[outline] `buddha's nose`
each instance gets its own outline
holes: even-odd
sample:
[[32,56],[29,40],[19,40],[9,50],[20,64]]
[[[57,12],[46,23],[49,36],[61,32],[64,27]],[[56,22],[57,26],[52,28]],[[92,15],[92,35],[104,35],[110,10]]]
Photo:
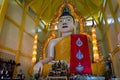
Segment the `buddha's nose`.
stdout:
[[67,23],[63,23],[63,25],[67,25]]

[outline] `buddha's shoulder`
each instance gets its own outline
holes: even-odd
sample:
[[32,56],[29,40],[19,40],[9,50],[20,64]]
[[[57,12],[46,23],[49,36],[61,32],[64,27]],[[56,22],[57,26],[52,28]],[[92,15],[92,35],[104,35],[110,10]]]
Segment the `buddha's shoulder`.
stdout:
[[50,43],[54,43],[54,44],[61,40],[63,38],[57,38],[50,40],[49,44]]

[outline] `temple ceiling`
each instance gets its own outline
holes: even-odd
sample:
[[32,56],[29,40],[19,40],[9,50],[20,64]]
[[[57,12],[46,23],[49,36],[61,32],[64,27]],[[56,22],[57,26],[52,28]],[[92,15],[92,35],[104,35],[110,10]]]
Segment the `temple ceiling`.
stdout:
[[[97,26],[101,32],[101,33],[105,33],[104,32],[102,25],[103,22],[102,21],[100,22],[99,23],[101,14],[102,12],[102,19],[106,19],[107,21],[103,23],[106,24],[110,24],[111,22],[109,23],[108,19],[110,18],[111,19],[115,19],[117,14],[117,18],[118,16],[119,18],[120,14],[118,14],[120,11],[120,7],[119,9],[120,3],[120,1],[118,0],[24,0],[25,4],[24,2],[25,7],[27,7],[27,8],[32,10],[36,17],[39,21],[43,21],[48,24],[50,24],[53,19],[54,19],[56,15],[58,15],[57,13],[59,8],[62,4],[69,3],[72,5],[76,14],[85,18],[91,17],[95,17],[94,18],[97,22],[98,20],[98,24],[100,25]],[[48,26],[41,27],[43,26],[41,25],[39,26],[42,32],[41,33],[41,35],[45,36],[47,34],[44,34],[48,32]],[[101,38],[98,33],[96,34],[99,36],[100,40]],[[43,34],[42,33],[43,32]]]
[[78,15],[85,17],[93,16],[97,17],[99,16],[99,12],[103,4],[103,1],[105,0],[23,0],[25,1],[25,5],[31,8],[34,13],[35,13],[38,18],[43,20],[47,23],[50,23],[51,21],[57,13],[57,11],[61,4],[62,6],[62,4],[67,2],[71,4],[72,4],[75,10],[75,11],[77,14]]

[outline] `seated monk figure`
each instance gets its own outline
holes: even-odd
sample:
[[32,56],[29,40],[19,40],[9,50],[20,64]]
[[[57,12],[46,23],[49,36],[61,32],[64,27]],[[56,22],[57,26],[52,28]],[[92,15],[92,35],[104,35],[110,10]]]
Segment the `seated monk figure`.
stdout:
[[60,60],[64,60],[64,63],[65,61],[68,65],[69,68],[70,58],[70,45],[71,47],[70,42],[70,35],[74,33],[74,31],[76,23],[74,20],[73,16],[69,13],[69,9],[67,7],[67,11],[65,8],[62,14],[59,19],[57,27],[58,27],[58,29],[61,33],[61,37],[53,39],[49,42],[48,47],[48,53],[46,58],[42,60],[41,60],[35,64],[34,69],[33,67],[34,72],[35,73],[33,74],[38,73],[39,69],[40,71],[41,69],[40,74],[47,75],[48,75],[50,69],[50,65],[46,64],[52,61],[53,60],[57,61]]

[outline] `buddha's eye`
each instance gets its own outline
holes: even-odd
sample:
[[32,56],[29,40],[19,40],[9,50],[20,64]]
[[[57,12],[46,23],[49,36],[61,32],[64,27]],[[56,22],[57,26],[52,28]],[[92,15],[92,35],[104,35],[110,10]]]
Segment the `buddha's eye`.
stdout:
[[67,20],[70,21],[70,19]]
[[62,20],[58,21],[61,22],[62,22]]

